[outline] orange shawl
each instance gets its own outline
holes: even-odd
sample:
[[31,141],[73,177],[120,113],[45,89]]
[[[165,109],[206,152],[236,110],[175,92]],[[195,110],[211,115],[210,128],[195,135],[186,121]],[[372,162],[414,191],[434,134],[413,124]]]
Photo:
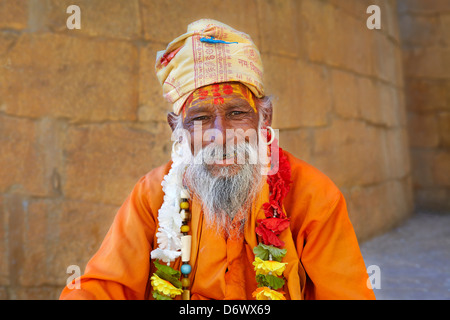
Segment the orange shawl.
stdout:
[[[283,150],[291,165],[291,188],[284,201],[284,206],[291,225],[278,236],[284,242],[287,253],[282,262],[288,262],[285,272],[286,283],[283,289],[286,299],[375,299],[373,291],[367,287],[368,276],[353,228],[348,216],[344,197],[330,179],[310,165]],[[118,213],[100,248],[86,266],[85,274],[81,278],[81,289],[64,289],[59,299],[151,299],[149,278],[155,270],[150,260],[150,253],[156,244],[157,213],[163,202],[161,182],[171,167],[171,162],[153,170],[140,179]],[[262,206],[267,201],[269,194],[268,185],[265,184],[258,199],[253,204],[250,215],[246,222],[243,236],[226,238],[218,234],[204,222],[199,199],[193,198],[191,206],[192,253],[190,263],[193,268],[190,274],[191,286],[191,299],[254,299],[251,294],[256,288],[255,274],[252,263],[254,259],[253,249],[258,243],[258,237],[255,232],[256,220],[265,218]],[[182,262],[178,259],[170,265],[178,270]],[[232,228],[239,228],[237,217],[233,220]]]

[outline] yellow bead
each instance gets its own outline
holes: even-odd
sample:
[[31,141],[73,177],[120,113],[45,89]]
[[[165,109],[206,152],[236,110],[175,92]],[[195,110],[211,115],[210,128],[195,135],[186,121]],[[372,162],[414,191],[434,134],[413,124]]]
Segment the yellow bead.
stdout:
[[180,203],[180,208],[185,210],[189,209],[189,202],[184,202],[186,201]]
[[190,286],[190,279],[188,277],[184,277],[181,279],[182,287],[187,288]]
[[183,233],[185,233],[189,232],[190,228],[188,225],[183,225],[182,224],[181,229],[180,231]]
[[182,300],[190,300],[190,290],[183,290],[182,296]]

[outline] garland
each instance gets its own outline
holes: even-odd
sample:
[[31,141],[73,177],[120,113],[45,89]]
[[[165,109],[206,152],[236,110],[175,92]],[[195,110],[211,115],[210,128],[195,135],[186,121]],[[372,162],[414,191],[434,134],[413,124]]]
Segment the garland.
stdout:
[[258,300],[285,300],[284,293],[278,290],[284,286],[285,282],[283,275],[287,263],[281,262],[286,253],[286,249],[282,249],[285,243],[278,238],[281,232],[288,228],[290,223],[284,212],[282,203],[290,188],[290,183],[291,171],[289,163],[281,148],[278,148],[279,152],[279,163],[274,163],[272,170],[277,169],[276,174],[268,175],[267,181],[269,186],[269,202],[263,204],[263,208],[266,218],[257,220],[258,225],[255,230],[262,240],[253,250],[255,257],[253,264],[255,269],[258,288],[253,292],[253,296]]
[[[188,193],[182,186],[182,176],[185,169],[183,162],[181,150],[173,150],[172,155],[173,163],[171,169],[162,182],[163,190],[165,194],[163,204],[158,213],[159,227],[157,234],[157,240],[159,247],[151,252],[151,258],[157,260],[153,261],[157,271],[151,276],[151,284],[153,288],[153,297],[158,300],[171,300],[180,294],[184,300],[190,300],[190,287],[189,274],[192,270],[189,262],[191,239],[188,223],[190,216],[189,210]],[[278,238],[281,232],[289,227],[289,220],[282,209],[282,202],[289,190],[291,172],[289,163],[281,148],[278,147],[279,155],[279,163],[272,163],[272,171],[276,170],[276,174],[268,175],[267,180],[269,187],[269,201],[263,205],[263,208],[266,218],[257,220],[258,225],[254,230],[263,240],[253,250],[255,257],[254,266],[258,288],[252,293],[257,300],[285,300],[284,293],[278,290],[284,286],[285,282],[283,275],[287,263],[281,262],[286,253],[286,249],[282,249],[285,243]],[[179,272],[169,266],[170,262],[182,255],[182,265]],[[167,265],[161,264],[160,260],[167,263]],[[273,143],[277,146],[276,139]]]
[[[189,155],[190,151],[187,144],[180,144],[176,141],[172,149],[172,165],[170,170],[161,183],[164,194],[164,202],[158,212],[158,216],[159,228],[156,234],[157,238],[158,247],[151,252],[151,259],[155,259],[154,264],[157,270],[151,277],[151,284],[153,288],[153,297],[158,300],[171,300],[177,296],[182,294],[184,299],[189,298],[189,274],[192,270],[189,264],[191,244],[191,237],[188,233],[190,229],[188,223],[190,218],[188,197],[189,199],[189,192],[183,186],[182,180],[188,159],[182,155]],[[179,272],[170,267],[169,263],[181,256],[183,264]],[[166,263],[167,265],[160,264],[160,260]],[[181,272],[183,276],[180,282]],[[174,147],[178,144],[178,148]]]

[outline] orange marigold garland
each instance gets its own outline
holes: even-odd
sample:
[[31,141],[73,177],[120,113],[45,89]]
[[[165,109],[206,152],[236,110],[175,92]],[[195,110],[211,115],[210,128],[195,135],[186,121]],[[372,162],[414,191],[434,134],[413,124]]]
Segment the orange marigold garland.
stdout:
[[[287,263],[281,262],[286,253],[286,249],[283,249],[284,243],[278,237],[282,231],[288,228],[290,221],[286,216],[282,208],[282,203],[289,190],[290,186],[291,169],[287,158],[284,154],[282,149],[278,147],[279,155],[279,159],[278,163],[272,163],[272,169],[277,174],[268,175],[267,180],[269,187],[269,201],[263,205],[263,208],[266,218],[257,220],[258,225],[255,230],[257,234],[261,237],[261,242],[254,248],[255,260],[253,263],[256,273],[256,280],[259,288],[253,292],[253,296],[258,300],[285,300],[284,293],[278,290],[284,286],[285,282],[283,274]],[[275,139],[273,147],[277,147]]]

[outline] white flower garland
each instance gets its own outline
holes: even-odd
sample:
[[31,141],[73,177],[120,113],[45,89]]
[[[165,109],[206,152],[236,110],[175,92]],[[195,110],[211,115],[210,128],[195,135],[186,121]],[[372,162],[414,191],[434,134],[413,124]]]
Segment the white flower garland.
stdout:
[[173,148],[172,153],[172,160],[173,162],[168,174],[164,178],[161,184],[164,194],[164,201],[158,212],[159,229],[156,234],[158,247],[151,252],[151,259],[158,259],[168,264],[173,261],[181,255],[181,235],[180,228],[182,224],[182,219],[180,213],[180,194],[183,188],[182,178],[189,159],[186,159],[190,152],[188,143],[176,143],[177,148]]

